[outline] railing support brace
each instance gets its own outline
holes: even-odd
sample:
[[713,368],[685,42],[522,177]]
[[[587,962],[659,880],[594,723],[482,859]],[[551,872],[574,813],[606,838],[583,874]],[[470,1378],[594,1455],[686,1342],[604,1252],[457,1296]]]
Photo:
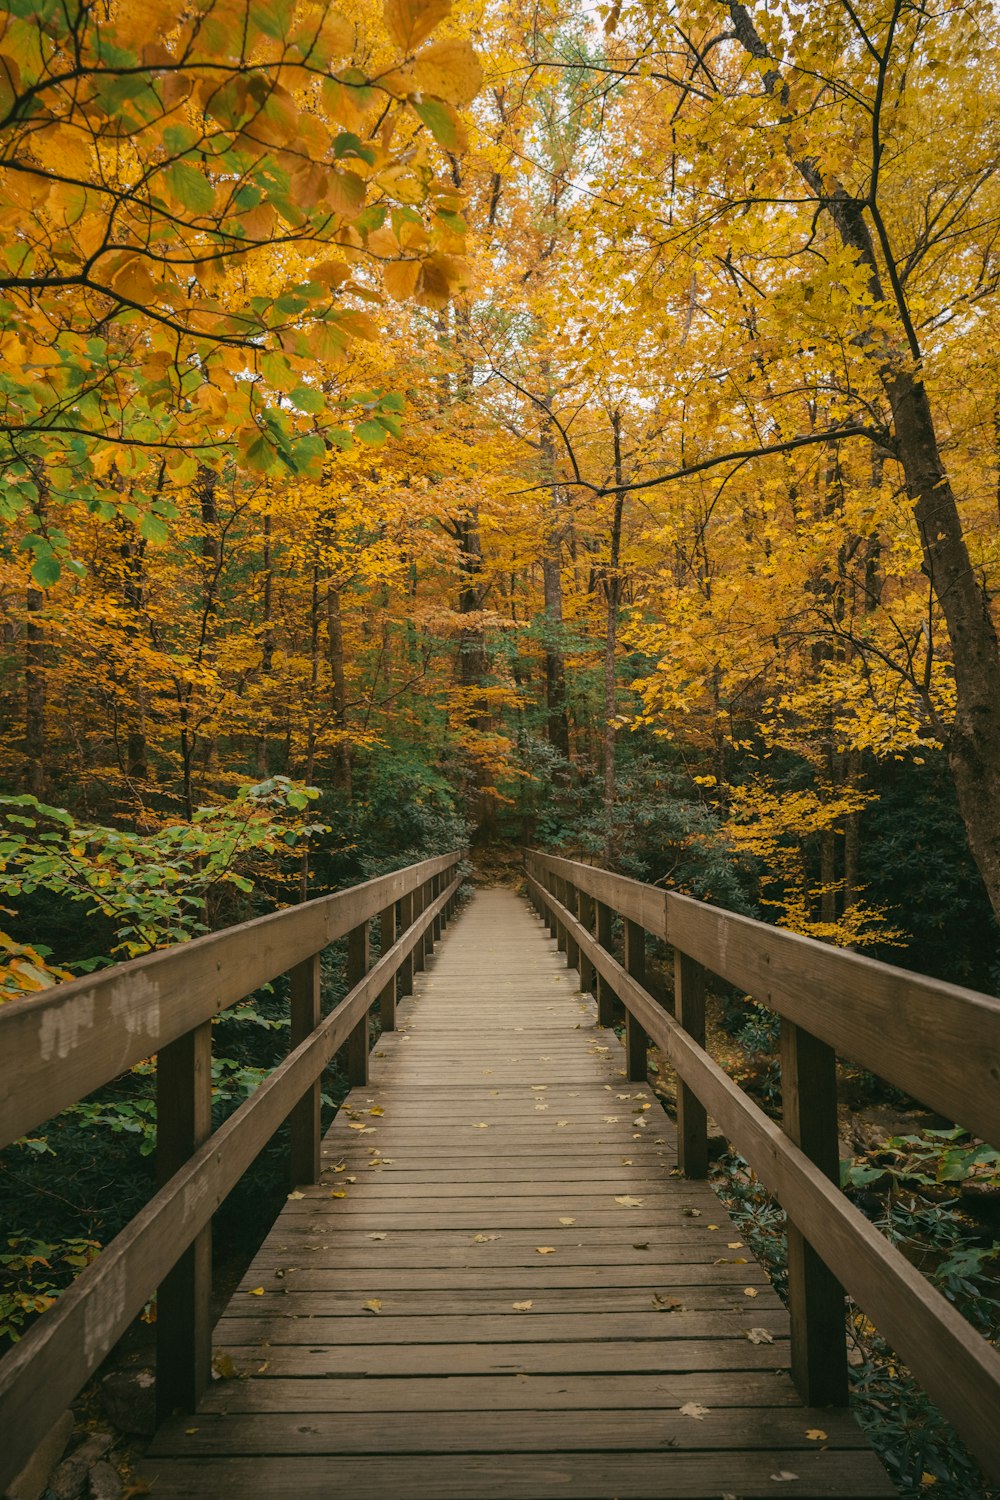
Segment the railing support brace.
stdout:
[[[391,1031],[395,1029],[396,993],[397,977],[394,973],[379,997],[379,1014],[382,1031]],[[392,903],[379,914],[380,950],[383,956],[397,939],[396,904]]]
[[[598,1026],[611,1027],[614,1022],[616,995],[607,980],[599,973],[598,978]],[[613,930],[613,913],[611,907],[601,901],[597,901],[597,936],[599,942],[608,952],[612,952]]]

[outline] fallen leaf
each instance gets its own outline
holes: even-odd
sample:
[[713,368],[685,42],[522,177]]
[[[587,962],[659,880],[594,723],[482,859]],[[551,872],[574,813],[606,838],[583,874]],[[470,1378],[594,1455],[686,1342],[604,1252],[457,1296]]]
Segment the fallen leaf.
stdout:
[[529,1299],[524,1301],[512,1303],[513,1310],[520,1312],[529,1311],[533,1305],[533,1301]]
[[191,1427],[186,1429],[185,1430],[185,1435],[192,1435],[196,1434],[200,1430],[196,1427]]
[[683,1217],[701,1217],[701,1211],[692,1207],[684,1207],[681,1211]]
[[633,1160],[630,1158],[622,1158],[622,1164],[631,1166],[633,1164]]
[[265,1373],[269,1367],[269,1361],[265,1360],[257,1369],[255,1373],[260,1376]]
[[345,1179],[348,1184],[355,1183],[357,1180],[356,1176],[349,1176]]
[[736,1249],[743,1248],[743,1242],[736,1241],[734,1242],[728,1242],[727,1247],[731,1249]]
[[683,1310],[683,1304],[678,1300],[674,1298],[661,1296],[658,1292],[653,1294],[653,1303],[659,1310],[674,1311]]
[[362,1304],[364,1309],[376,1314],[380,1313],[382,1308],[382,1302],[377,1297],[366,1301]]
[[547,1246],[543,1246],[539,1247],[536,1247],[536,1252],[542,1255],[545,1255],[555,1253],[555,1247]]
[[386,1232],[372,1232],[368,1237],[374,1241],[384,1241],[387,1237]]
[[615,1196],[614,1202],[622,1206],[632,1208],[642,1206],[644,1200],[630,1195]]
[[632,1247],[634,1250],[644,1251],[649,1249],[649,1242],[635,1242]]
[[749,1298],[756,1298],[758,1295],[758,1289],[751,1287],[745,1287],[743,1290],[743,1295]]
[[383,1107],[376,1106],[368,1110],[369,1116],[380,1117],[386,1113]]
[[743,1331],[746,1338],[752,1343],[756,1345],[765,1344],[770,1344],[774,1342],[773,1336],[768,1329],[757,1327],[752,1327]]
[[227,1354],[219,1352],[213,1355],[212,1370],[216,1378],[227,1379],[234,1379],[238,1377],[238,1371],[231,1357]]
[[701,1420],[709,1413],[710,1409],[696,1402],[689,1402],[679,1408],[680,1414],[699,1420]]
[[334,1172],[339,1174],[346,1170],[346,1164],[342,1163],[333,1168]]
[[605,1123],[617,1123],[619,1118],[618,1116],[607,1116],[603,1118]]
[[342,1199],[347,1197],[346,1191],[342,1189],[338,1190],[333,1190],[330,1194],[331,1198]]
[[569,1217],[562,1217],[558,1219],[561,1225],[568,1226],[573,1224],[576,1222],[575,1218]]
[[806,1430],[806,1438],[811,1441],[823,1442],[828,1440],[828,1435],[824,1430],[814,1428]]
[[261,1286],[249,1290],[248,1294],[256,1296],[264,1296],[264,1290],[263,1286]]
[[360,1132],[366,1132],[372,1130],[373,1127],[366,1126],[363,1122],[357,1121],[351,1121],[347,1127]]
[[306,1196],[300,1191],[296,1190],[291,1192],[287,1195],[287,1199],[291,1201],[300,1200]]
[[782,1470],[772,1474],[768,1477],[775,1482],[783,1482],[796,1480],[800,1477],[795,1473],[786,1470]]
[[531,1087],[533,1091],[544,1091],[547,1089],[547,1085],[533,1085]]
[[500,1236],[496,1234],[476,1234],[471,1242],[479,1244],[486,1243],[498,1240]]
[[709,1224],[705,1227],[710,1231],[717,1231],[720,1226],[716,1224]]
[[925,1470],[921,1475],[920,1483],[924,1486],[929,1486],[937,1483],[937,1476]]
[[489,1125],[485,1122],[478,1122],[480,1123],[473,1124],[471,1128],[484,1129],[489,1128]]
[[568,1126],[569,1122],[568,1120],[558,1120],[556,1123],[557,1127],[564,1127]]

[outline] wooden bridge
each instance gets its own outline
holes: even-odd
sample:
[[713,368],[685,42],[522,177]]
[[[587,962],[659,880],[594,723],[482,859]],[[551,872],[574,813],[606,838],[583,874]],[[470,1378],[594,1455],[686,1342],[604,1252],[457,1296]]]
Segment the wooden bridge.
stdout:
[[[158,1287],[158,1431],[141,1471],[155,1497],[390,1500],[512,1497],[887,1496],[895,1491],[846,1410],[845,1288],[911,1368],[992,1476],[1000,1478],[1000,1357],[837,1190],[835,1053],[851,1058],[988,1140],[1000,1141],[1000,1002],[864,959],[588,866],[531,853],[525,879],[534,912],[512,891],[482,890],[458,913],[458,855],[450,855],[85,979],[0,1010],[0,1142],[17,1137],[151,1053],[158,1053],[160,1191],[0,1364],[0,1492]],[[209,1318],[211,1214],[284,1119],[291,1118],[291,1197],[213,1334]],[[291,972],[292,1053],[217,1132],[210,1128],[211,1017],[286,970]],[[762,1114],[703,1049],[706,969],[782,1014],[783,1128]],[[786,1310],[707,1186],[707,1112],[789,1212],[789,1306]],[[327,1016],[320,1013],[319,954],[338,938],[347,938],[350,993]],[[320,1075],[344,1046],[354,1087],[323,1142],[319,1130]],[[649,1040],[678,1071],[677,1132],[645,1082]],[[673,1014],[646,989],[647,934],[675,950]],[[377,1004],[383,1030],[369,1059],[369,1011]],[[369,930],[376,921],[382,955],[370,967]],[[624,1005],[624,1048],[609,1026]],[[227,1378],[209,1382],[213,1351]]]

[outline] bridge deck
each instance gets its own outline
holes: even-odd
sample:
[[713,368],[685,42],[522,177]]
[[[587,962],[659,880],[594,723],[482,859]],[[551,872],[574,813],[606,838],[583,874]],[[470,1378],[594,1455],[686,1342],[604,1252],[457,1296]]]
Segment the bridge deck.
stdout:
[[780,1302],[710,1188],[673,1176],[673,1131],[650,1089],[624,1079],[623,1054],[613,1032],[596,1029],[594,1008],[533,913],[509,891],[479,891],[399,1010],[398,1031],[377,1043],[370,1087],[353,1091],[326,1138],[323,1182],[292,1196],[216,1329],[215,1344],[239,1374],[215,1383],[196,1416],[173,1420],[161,1430],[142,1469],[158,1500],[287,1500],[436,1500],[566,1496],[578,1500],[676,1496],[888,1496],[896,1493],[849,1416],[803,1408],[787,1375],[787,1320]]

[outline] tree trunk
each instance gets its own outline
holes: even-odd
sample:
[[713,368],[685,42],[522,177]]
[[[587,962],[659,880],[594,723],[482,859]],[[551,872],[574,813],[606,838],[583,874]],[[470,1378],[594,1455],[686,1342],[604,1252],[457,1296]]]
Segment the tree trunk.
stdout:
[[348,801],[352,795],[352,751],[347,735],[347,705],[341,586],[330,579],[328,583],[326,602],[328,656],[331,674],[331,702],[335,725],[340,736],[335,753],[334,783]]
[[566,702],[566,675],[562,640],[563,620],[562,551],[564,520],[564,504],[561,489],[555,478],[555,456],[552,424],[544,416],[540,441],[542,471],[549,485],[549,502],[545,519],[545,535],[542,559],[544,617],[544,664],[547,738],[551,746],[568,761],[570,754],[569,726]]
[[46,596],[42,590],[29,586],[26,595],[25,683],[25,728],[24,745],[25,763],[24,784],[28,792],[39,797],[43,795],[45,784],[46,681],[45,672],[46,638],[41,616]]

